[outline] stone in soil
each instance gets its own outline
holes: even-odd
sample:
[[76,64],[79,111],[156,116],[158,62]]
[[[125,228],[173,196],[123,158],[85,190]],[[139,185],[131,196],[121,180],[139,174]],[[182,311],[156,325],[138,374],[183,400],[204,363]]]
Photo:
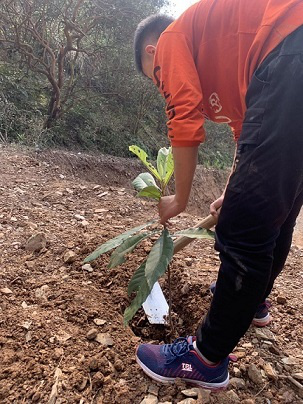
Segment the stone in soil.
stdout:
[[98,330],[94,328],[91,329],[87,332],[86,337],[88,340],[92,340],[95,339],[98,333]]
[[66,251],[63,258],[64,262],[64,263],[68,264],[73,263],[76,259],[76,255],[73,251],[69,250],[67,251]]
[[203,389],[199,389],[198,402],[203,402],[201,403],[206,404],[210,402],[211,396],[211,390]]
[[257,365],[251,364],[248,369],[248,376],[255,384],[259,385],[263,383],[263,380],[262,375],[260,371],[256,366]]
[[34,402],[38,402],[39,401],[41,397],[41,393],[39,392],[35,392],[31,399],[33,403]]
[[194,399],[192,398],[191,398],[187,398],[183,400],[178,402],[178,404],[194,404],[198,402]]
[[291,357],[284,357],[286,358],[282,358],[281,360],[283,364],[288,365],[295,365],[299,363],[297,362],[299,362],[297,358]]
[[0,292],[3,294],[8,295],[13,294],[13,291],[10,289],[6,287],[1,289],[0,288]]
[[245,387],[245,381],[243,379],[235,377],[234,377],[230,379],[230,385],[235,388],[238,389],[244,389]]
[[82,266],[82,270],[89,272],[93,272],[93,269],[91,265],[89,264],[85,264]]
[[108,212],[108,209],[95,209],[94,213],[96,213],[96,214]]
[[99,366],[98,358],[94,357],[92,358],[91,358],[89,362],[89,366],[90,370],[94,371],[98,370]]
[[26,261],[25,264],[26,268],[30,270],[33,270],[35,266],[35,263],[32,261]]
[[199,389],[197,388],[194,388],[190,389],[182,390],[182,394],[187,397],[196,398],[197,398],[199,393]]
[[159,391],[159,387],[155,384],[150,384],[148,388],[148,393],[152,394],[156,396],[158,396]]
[[118,371],[123,371],[124,369],[124,364],[122,360],[118,359],[114,362],[114,368]]
[[237,352],[233,352],[233,356],[234,354],[237,358],[238,359],[244,358],[246,355],[245,351],[235,351]]
[[37,233],[29,238],[26,243],[25,245],[25,249],[28,251],[34,252],[38,252],[44,248],[46,247],[46,238],[44,233]]
[[226,395],[228,399],[231,403],[238,403],[240,400],[239,396],[237,394],[234,390],[229,390],[226,394]]
[[80,376],[79,377],[77,381],[76,386],[76,387],[79,391],[83,391],[85,388],[87,384],[88,379],[86,378],[88,377]]
[[237,378],[239,378],[241,376],[241,372],[239,368],[235,367],[233,369],[234,376]]
[[49,289],[50,289],[48,285],[42,285],[41,287],[35,290],[35,297],[38,299],[44,300],[48,300],[48,293]]
[[85,217],[81,215],[77,214],[76,213],[74,217],[78,220],[81,221],[85,220]]
[[98,371],[93,377],[92,379],[92,383],[94,388],[101,388],[103,386],[104,382],[104,376],[102,372]]
[[292,374],[292,377],[300,381],[303,381],[303,372],[298,372],[300,373],[296,373]]
[[109,347],[114,345],[114,341],[113,340],[110,336],[109,334],[103,333],[98,333],[96,337],[95,338],[96,341],[102,345],[105,346]]
[[273,367],[270,363],[264,363],[263,368],[266,375],[269,379],[276,381],[278,378],[278,377],[277,373]]
[[258,339],[264,340],[275,341],[275,337],[274,335],[269,329],[265,328],[261,329],[262,328],[256,328],[255,330],[255,334]]
[[106,322],[106,320],[98,318],[96,318],[92,321],[96,324],[94,325],[100,326],[104,325]]
[[282,305],[286,304],[287,300],[285,296],[281,295],[280,294],[277,298],[277,303]]
[[279,349],[274,345],[272,345],[268,347],[268,350],[272,353],[276,355],[280,355],[281,353]]
[[158,404],[158,398],[155,396],[151,394],[148,394],[141,402],[140,404]]

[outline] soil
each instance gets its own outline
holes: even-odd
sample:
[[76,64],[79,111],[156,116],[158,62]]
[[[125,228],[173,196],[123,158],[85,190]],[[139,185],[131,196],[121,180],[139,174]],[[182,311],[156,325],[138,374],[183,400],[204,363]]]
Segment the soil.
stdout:
[[[158,385],[143,374],[135,362],[135,348],[141,342],[167,342],[177,335],[192,335],[212,300],[207,286],[216,279],[219,261],[211,241],[196,241],[177,254],[172,262],[172,306],[175,331],[163,326],[150,326],[141,310],[135,317],[130,327],[123,327],[123,312],[129,301],[126,290],[129,279],[146,253],[148,243],[139,248],[126,263],[115,269],[107,270],[108,254],[93,262],[91,272],[82,269],[83,259],[100,244],[127,229],[156,216],[154,203],[136,198],[129,182],[142,168],[133,160],[64,152],[40,152],[1,145],[0,150],[0,397],[0,403],[79,403],[118,404],[139,403],[149,394],[150,403],[165,402],[178,403],[186,399],[182,381],[172,385]],[[232,382],[226,391],[215,393],[199,390],[199,396],[185,403],[303,403],[302,301],[303,261],[303,220],[300,216],[288,261],[271,294],[273,322],[264,331],[251,327],[236,349],[237,362],[229,366]],[[188,212],[173,220],[174,228],[179,229],[191,226],[207,214],[209,203],[220,194],[226,173],[198,168],[193,195]],[[165,277],[161,282],[167,296],[167,281]],[[37,234],[37,238],[28,243],[28,239]]]

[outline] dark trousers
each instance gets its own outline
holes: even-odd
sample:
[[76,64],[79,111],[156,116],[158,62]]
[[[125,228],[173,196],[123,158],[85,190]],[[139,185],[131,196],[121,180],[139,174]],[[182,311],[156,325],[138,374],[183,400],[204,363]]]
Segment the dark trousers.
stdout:
[[215,247],[220,253],[221,264],[218,276],[215,293],[209,310],[197,332],[197,346],[207,359],[216,362],[224,358],[232,351],[249,327],[259,304],[269,295],[275,279],[282,270],[290,248],[295,221],[303,204],[303,25],[284,40],[265,60],[257,70],[252,78],[246,97],[247,110],[241,135],[238,144],[235,169],[229,181],[216,230],[216,240]]

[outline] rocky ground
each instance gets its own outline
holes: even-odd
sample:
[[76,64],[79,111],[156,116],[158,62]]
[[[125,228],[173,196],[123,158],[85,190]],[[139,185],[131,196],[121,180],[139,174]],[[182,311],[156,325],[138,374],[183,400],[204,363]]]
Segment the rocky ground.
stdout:
[[[56,403],[153,404],[166,402],[188,404],[203,403],[303,403],[303,339],[302,335],[303,223],[300,219],[291,252],[284,271],[278,280],[271,297],[273,322],[264,329],[251,328],[235,350],[238,361],[230,366],[231,382],[228,390],[218,393],[190,388],[181,382],[168,386],[158,385],[145,376],[135,363],[134,355],[136,346],[142,341],[168,341],[176,335],[191,335],[209,306],[211,298],[207,287],[216,277],[218,258],[211,241],[195,242],[175,256],[172,266],[172,293],[175,330],[171,331],[169,327],[149,325],[142,311],[127,329],[123,325],[122,314],[129,301],[126,290],[130,277],[146,253],[148,244],[142,246],[127,263],[116,269],[107,270],[108,256],[101,258],[90,267],[83,268],[83,260],[96,246],[123,231],[154,216],[156,211],[152,203],[135,198],[129,186],[130,181],[140,170],[134,161],[59,152],[40,153],[1,146],[0,151],[0,373],[0,403]],[[207,207],[223,186],[223,174],[199,168],[189,212],[174,220],[174,228],[185,228],[192,225],[207,213]],[[163,279],[163,290],[167,293],[167,280]],[[29,238],[38,234],[34,240]]]

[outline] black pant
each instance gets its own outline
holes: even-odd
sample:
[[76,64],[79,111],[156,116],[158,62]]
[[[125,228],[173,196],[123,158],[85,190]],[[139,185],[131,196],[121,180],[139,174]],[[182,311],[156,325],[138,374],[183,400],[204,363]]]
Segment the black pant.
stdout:
[[216,240],[215,247],[220,253],[221,264],[218,276],[215,293],[209,311],[197,332],[197,346],[207,359],[216,362],[227,356],[233,349],[249,327],[259,304],[267,297],[271,290],[275,279],[282,270],[290,248],[294,225],[303,203],[303,25],[284,40],[265,60],[257,70],[252,78],[246,97],[247,111],[238,145],[235,170],[230,179],[216,230]]

